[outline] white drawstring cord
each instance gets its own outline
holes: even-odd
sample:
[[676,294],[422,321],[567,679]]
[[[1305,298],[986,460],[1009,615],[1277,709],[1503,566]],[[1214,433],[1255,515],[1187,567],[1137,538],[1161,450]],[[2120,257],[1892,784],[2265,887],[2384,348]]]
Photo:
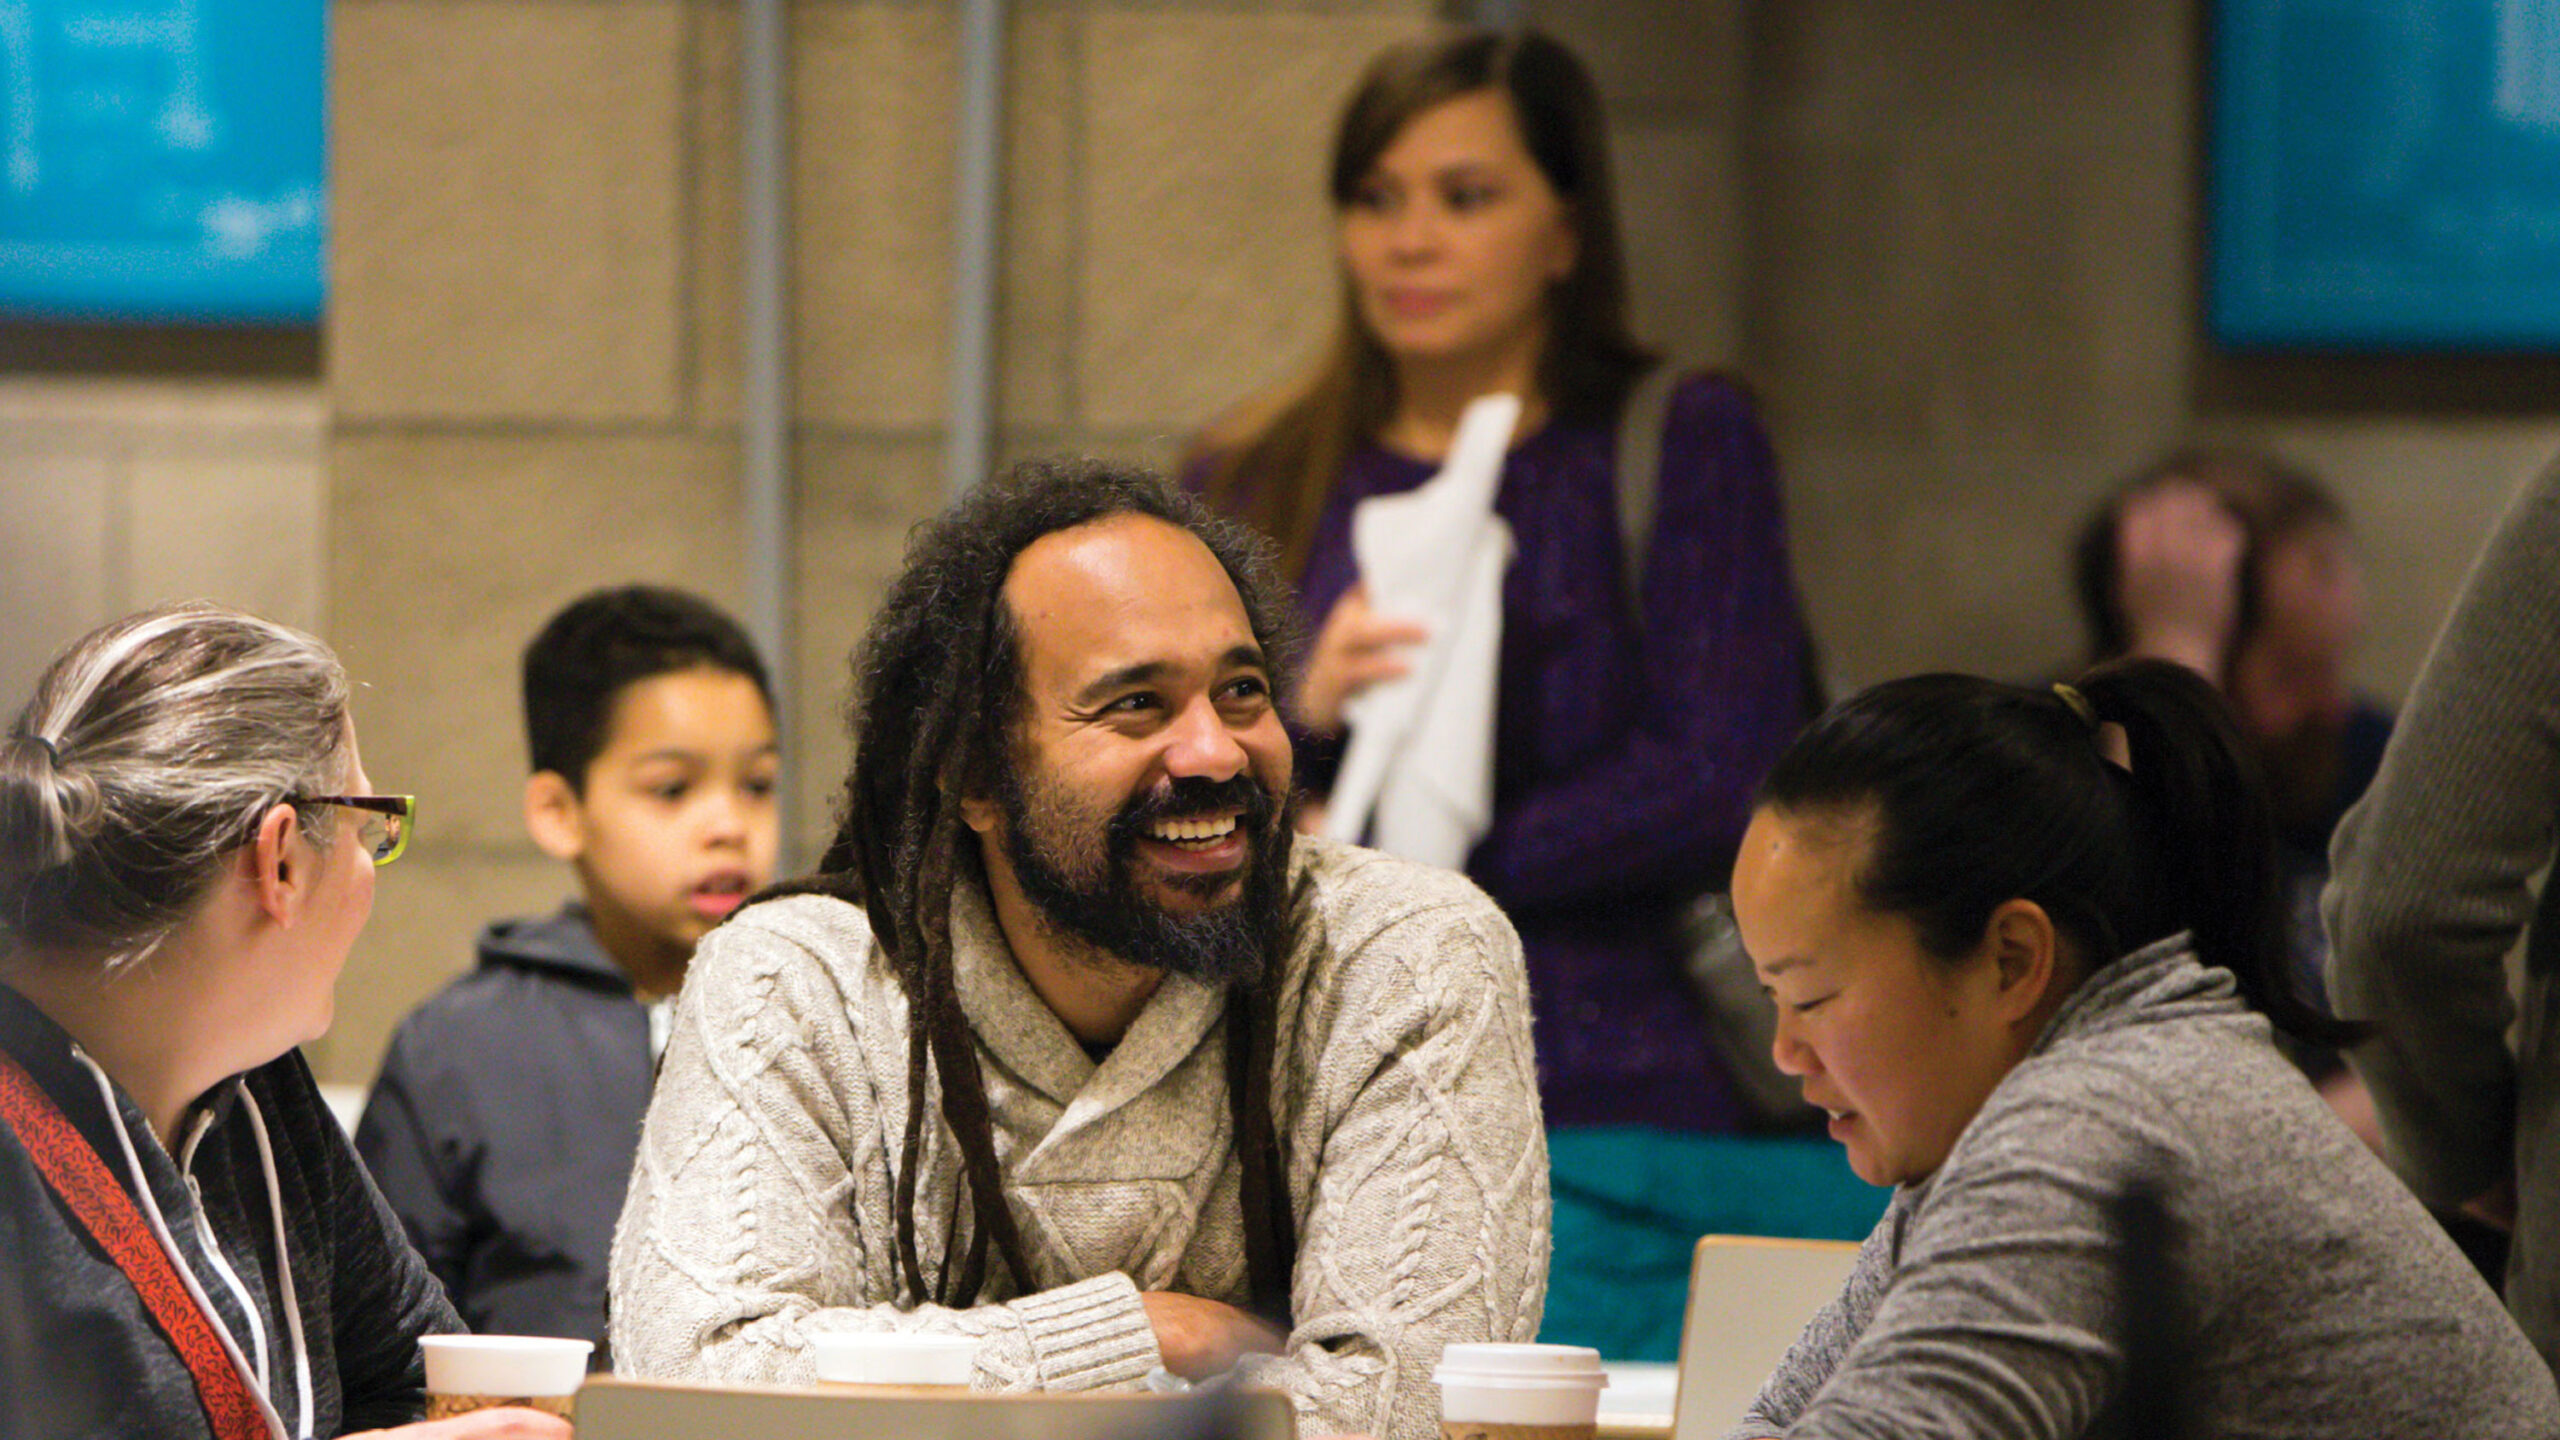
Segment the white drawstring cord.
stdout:
[[199,1112],[177,1159],[179,1171],[196,1203],[192,1220],[202,1251],[241,1307],[250,1324],[252,1352],[259,1384],[272,1394],[273,1372],[267,1336],[258,1304],[227,1259],[205,1213],[200,1189],[190,1172],[195,1149],[211,1126],[211,1112]]
[[[250,1367],[237,1342],[177,1246],[154,1195],[118,1105],[111,1082],[101,1067],[76,1044],[71,1047],[72,1056],[89,1070],[98,1087],[155,1237],[171,1260],[189,1294],[212,1325],[230,1358],[250,1383],[252,1394],[275,1440],[287,1440],[287,1431],[269,1399],[259,1374]],[[252,1323],[256,1324],[256,1307],[249,1306]],[[212,1251],[219,1264],[219,1248]]]
[[294,1354],[299,1408],[300,1440],[313,1440],[313,1386],[307,1345],[290,1261],[279,1178],[268,1132],[259,1106],[246,1084],[235,1080],[237,1091],[246,1108],[257,1147],[269,1199],[283,1306]]

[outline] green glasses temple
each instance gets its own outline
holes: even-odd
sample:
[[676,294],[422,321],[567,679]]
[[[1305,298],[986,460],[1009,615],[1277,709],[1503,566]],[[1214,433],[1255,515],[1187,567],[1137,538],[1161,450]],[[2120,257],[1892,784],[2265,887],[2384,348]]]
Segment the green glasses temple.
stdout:
[[414,825],[417,804],[415,795],[334,795],[289,797],[291,803],[310,805],[336,805],[352,808],[386,818],[369,822],[364,826],[365,843],[377,868],[391,863],[404,851]]

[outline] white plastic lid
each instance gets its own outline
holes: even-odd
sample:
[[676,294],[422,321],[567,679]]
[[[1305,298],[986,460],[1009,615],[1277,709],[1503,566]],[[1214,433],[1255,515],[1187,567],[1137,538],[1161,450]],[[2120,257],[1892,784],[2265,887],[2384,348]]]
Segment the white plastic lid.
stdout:
[[1598,1351],[1589,1347],[1509,1343],[1459,1343],[1446,1346],[1433,1378],[1442,1385],[1457,1384],[1483,1388],[1566,1388],[1598,1390],[1609,1384]]
[[435,1394],[519,1397],[574,1395],[583,1380],[593,1345],[588,1340],[546,1337],[453,1334],[420,1336],[425,1365],[427,1390]]
[[890,1332],[835,1332],[810,1336],[817,1378],[823,1381],[858,1384],[958,1386],[970,1385],[981,1340],[973,1336]]

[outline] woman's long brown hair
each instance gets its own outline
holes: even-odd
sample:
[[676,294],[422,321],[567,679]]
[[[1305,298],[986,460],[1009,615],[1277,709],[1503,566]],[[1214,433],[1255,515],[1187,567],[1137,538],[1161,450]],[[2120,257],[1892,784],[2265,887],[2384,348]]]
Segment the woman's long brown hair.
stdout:
[[[1549,289],[1547,339],[1537,366],[1540,393],[1557,419],[1608,423],[1654,358],[1628,331],[1626,282],[1599,93],[1582,65],[1564,46],[1538,32],[1464,28],[1436,33],[1391,47],[1372,63],[1343,110],[1333,149],[1328,189],[1337,210],[1349,205],[1383,152],[1417,115],[1458,96],[1497,88],[1511,100],[1527,150],[1568,211],[1577,241],[1576,267]],[[1345,276],[1336,332],[1322,359],[1302,381],[1214,428],[1202,447],[1209,464],[1207,494],[1221,509],[1254,523],[1277,544],[1283,574],[1302,574],[1317,519],[1354,448],[1377,435],[1393,417],[1398,398],[1392,359],[1362,322]]]

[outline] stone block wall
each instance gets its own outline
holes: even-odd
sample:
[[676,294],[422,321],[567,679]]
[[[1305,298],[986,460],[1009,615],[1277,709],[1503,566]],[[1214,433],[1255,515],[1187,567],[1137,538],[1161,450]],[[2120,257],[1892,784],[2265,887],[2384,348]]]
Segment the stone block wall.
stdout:
[[1550,0],[1527,6],[1524,19],[1554,35],[1584,60],[1604,96],[1612,151],[1612,170],[1638,335],[1683,364],[1731,367],[1741,360],[1744,239],[1750,203],[1742,172],[1751,93],[1745,0]]
[[2069,537],[2102,495],[2154,453],[2189,435],[2267,445],[2312,466],[2339,491],[2365,544],[2372,622],[2360,678],[2386,700],[2405,689],[2477,544],[2515,486],[2560,446],[2560,406],[2492,418],[2354,405],[2355,368],[2338,366],[2329,404],[2315,363],[2305,397],[2279,412],[2220,401],[2200,380],[2201,25],[2194,7],[1986,1],[1915,7],[1876,0],[1791,0],[1751,9],[1742,358],[1768,398],[1787,471],[1800,578],[1836,685],[1853,686],[1928,667],[2030,676],[2073,657],[2082,641],[2066,580]]
[[102,622],[150,604],[209,597],[308,629],[325,630],[326,524],[322,462],[326,414],[315,384],[289,382],[102,380],[0,377],[0,615],[0,724],[24,702],[42,668],[61,647]]
[[[178,593],[209,593],[321,628],[366,684],[359,715],[376,778],[425,796],[421,841],[386,881],[343,988],[339,1028],[314,1054],[326,1077],[362,1082],[394,1018],[460,968],[482,919],[550,905],[568,881],[522,837],[515,656],[545,614],[592,585],[653,578],[739,602],[736,0],[339,0],[333,11],[334,296],[325,387],[0,379],[0,581],[19,621],[0,641],[0,674],[17,694],[52,647],[105,616]],[[2074,649],[2062,547],[2077,518],[2113,479],[2170,439],[2197,433],[2274,443],[2330,476],[2358,517],[2371,564],[2375,627],[2364,678],[2387,699],[2405,684],[2478,539],[2515,484],[2560,442],[2553,410],[2475,415],[2310,402],[2253,411],[2202,383],[2196,287],[2200,39],[2192,7],[1865,0],[1546,0],[1523,8],[1589,57],[1607,95],[1641,329],[1687,359],[1739,365],[1765,397],[1785,462],[1801,582],[1839,685],[1936,665],[2032,674]],[[999,401],[1003,455],[1078,448],[1163,462],[1209,415],[1304,365],[1335,314],[1319,168],[1334,106],[1361,61],[1447,6],[1404,0],[1022,0],[1010,23]],[[803,855],[821,839],[846,752],[838,721],[844,658],[913,523],[940,503],[955,40],[951,6],[931,0],[798,0],[793,12],[799,629],[791,791]]]
[[[342,0],[333,8],[333,267],[327,451],[331,636],[369,689],[360,716],[371,773],[423,797],[419,840],[384,884],[315,1062],[327,1078],[362,1081],[399,1015],[467,964],[470,935],[485,918],[549,907],[571,882],[523,836],[516,655],[546,615],[589,587],[638,579],[686,585],[733,606],[745,595],[738,507],[739,315],[738,6],[730,0]],[[999,395],[1002,455],[1079,449],[1165,462],[1211,414],[1306,363],[1335,313],[1320,153],[1335,108],[1359,64],[1434,13],[1422,0],[1190,3],[1036,0],[1011,7]],[[847,750],[840,722],[846,657],[914,522],[940,505],[957,47],[954,6],[889,0],[802,0],[791,8],[799,695],[788,761],[794,836],[804,857],[823,843]]]

